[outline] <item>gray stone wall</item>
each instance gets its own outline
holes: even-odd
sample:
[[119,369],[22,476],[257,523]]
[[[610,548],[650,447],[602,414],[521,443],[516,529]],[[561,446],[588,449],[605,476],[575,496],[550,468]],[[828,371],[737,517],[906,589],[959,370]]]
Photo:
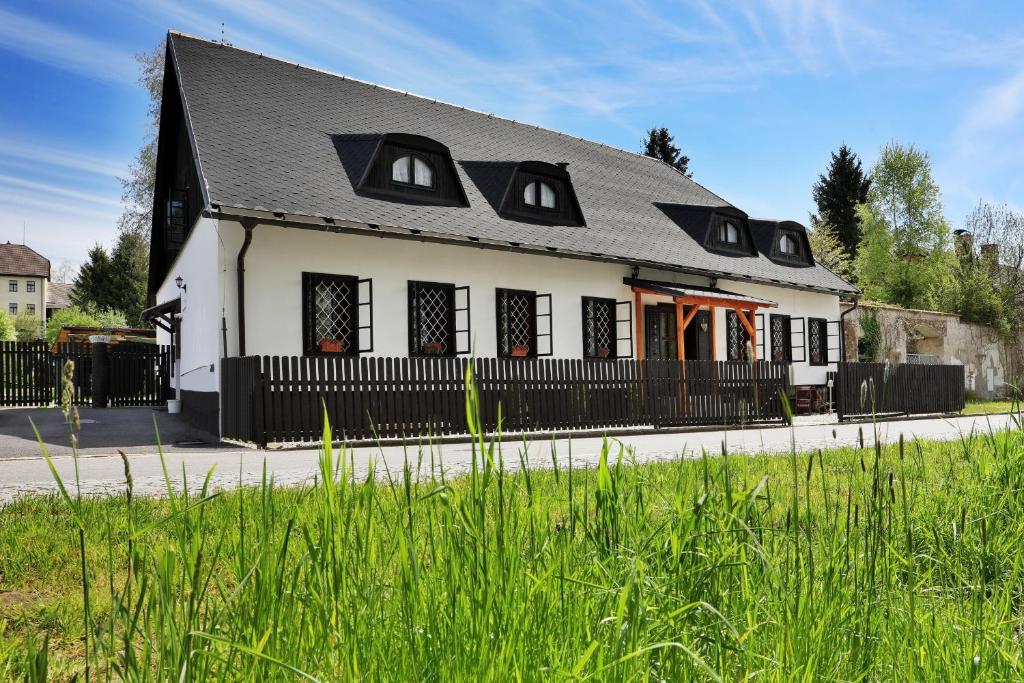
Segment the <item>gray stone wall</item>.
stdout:
[[[989,327],[961,321],[955,314],[899,308],[886,305],[863,302],[843,318],[845,360],[852,362],[858,360],[858,343],[864,335],[861,319],[865,311],[872,311],[877,315],[881,332],[881,341],[878,357],[870,360],[895,363],[916,362],[931,362],[965,365],[966,388],[984,397],[998,397],[1008,395],[1011,385],[1020,386],[1024,372],[1024,333],[1012,340],[1006,340]],[[844,303],[843,310],[848,311],[852,305]]]

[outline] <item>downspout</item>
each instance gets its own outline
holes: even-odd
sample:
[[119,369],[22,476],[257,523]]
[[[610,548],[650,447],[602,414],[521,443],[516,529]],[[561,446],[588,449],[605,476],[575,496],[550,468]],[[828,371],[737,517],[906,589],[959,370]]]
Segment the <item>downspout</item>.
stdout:
[[243,221],[242,226],[244,230],[244,240],[237,257],[237,313],[238,335],[238,355],[243,358],[246,354],[245,345],[245,257],[251,244],[253,230],[256,224],[252,221]]
[[853,301],[853,306],[840,314],[839,322],[840,326],[840,345],[841,355],[840,362],[846,362],[846,338],[844,320],[847,315],[851,313],[859,307],[859,298],[855,298]]

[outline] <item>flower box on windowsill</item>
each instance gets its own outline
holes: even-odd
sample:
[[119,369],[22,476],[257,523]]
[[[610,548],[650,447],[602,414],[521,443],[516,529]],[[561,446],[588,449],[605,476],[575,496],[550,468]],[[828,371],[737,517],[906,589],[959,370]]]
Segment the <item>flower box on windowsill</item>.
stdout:
[[319,351],[323,353],[343,353],[345,350],[345,340],[324,338],[318,342]]
[[606,346],[602,346],[597,349],[597,357],[602,358],[608,358],[610,354],[610,349]]
[[512,347],[511,352],[511,356],[515,358],[523,358],[528,356],[529,350],[528,346],[522,345],[517,345]]
[[443,347],[441,343],[435,340],[436,341],[428,341],[423,344],[423,353],[427,355],[441,355],[443,351]]

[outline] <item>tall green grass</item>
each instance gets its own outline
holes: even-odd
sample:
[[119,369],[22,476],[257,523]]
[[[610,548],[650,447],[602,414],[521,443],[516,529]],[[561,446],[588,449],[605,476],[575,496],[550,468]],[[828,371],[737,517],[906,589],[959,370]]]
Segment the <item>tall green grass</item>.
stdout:
[[355,482],[350,452],[323,446],[317,482],[300,489],[278,488],[265,471],[263,485],[230,492],[176,492],[170,472],[165,499],[134,497],[127,460],[124,496],[85,500],[61,484],[61,498],[29,498],[0,509],[0,573],[4,586],[46,596],[46,586],[76,586],[77,591],[49,615],[27,613],[0,630],[0,672],[13,679],[229,681],[790,680],[1019,680],[1024,570],[1024,434],[1020,427],[943,444],[912,443],[756,458],[727,454],[659,464],[637,464],[619,442],[605,441],[597,468],[580,469],[570,451],[545,454],[543,470],[506,471],[509,459],[530,466],[522,446],[480,434],[474,389],[466,395],[474,457],[468,475],[445,477],[440,448],[412,448],[401,472],[375,471]]

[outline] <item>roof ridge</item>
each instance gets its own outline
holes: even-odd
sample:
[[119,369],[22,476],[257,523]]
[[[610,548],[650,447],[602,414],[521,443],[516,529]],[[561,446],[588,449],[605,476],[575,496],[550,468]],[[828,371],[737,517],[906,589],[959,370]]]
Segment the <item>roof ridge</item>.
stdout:
[[689,181],[697,185],[729,206],[734,205],[705,186],[677,169],[663,160],[602,142],[567,133],[540,125],[517,120],[497,114],[385,85],[314,66],[277,57],[231,44],[198,36],[169,28],[168,34],[224,47],[318,73],[343,79],[427,101],[433,103],[479,114],[518,125],[546,131],[557,135],[598,145],[619,152],[654,162],[664,164]]

